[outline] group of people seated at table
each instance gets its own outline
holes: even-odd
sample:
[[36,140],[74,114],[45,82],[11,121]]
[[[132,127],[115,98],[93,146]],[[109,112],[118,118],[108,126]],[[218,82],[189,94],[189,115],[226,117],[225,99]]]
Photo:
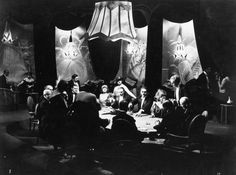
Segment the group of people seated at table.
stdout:
[[[137,96],[123,83],[122,79],[118,78],[116,85],[111,89],[109,84],[101,83],[99,87],[100,93],[95,95],[93,92],[83,90],[80,84],[78,75],[73,75],[71,81],[60,80],[55,89],[50,85],[45,86],[42,96],[39,99],[36,110],[36,117],[40,120],[39,129],[40,137],[46,140],[53,145],[55,150],[59,148],[66,148],[71,142],[75,142],[87,148],[106,142],[106,141],[128,139],[130,140],[141,141],[146,135],[137,129],[135,122],[136,117],[141,117],[145,115],[151,117],[162,118],[161,122],[157,123],[153,128],[163,137],[168,133],[174,133],[180,135],[187,135],[188,126],[192,119],[198,114],[202,113],[207,107],[203,108],[199,108],[194,101],[191,96],[187,96],[181,92],[180,77],[176,75],[170,78],[171,90],[163,86],[159,88],[153,98],[148,92],[146,86],[141,86],[139,90],[139,95]],[[112,120],[104,119],[99,116],[99,111],[103,108],[108,108],[114,111]],[[110,129],[105,128],[112,122]]]
[[[150,96],[145,86],[141,86],[140,90],[140,94],[137,98],[127,86],[123,84],[121,79],[118,79],[117,83],[112,92],[108,90],[110,85],[104,84],[100,86],[101,92],[97,96],[91,92],[81,91],[78,75],[73,75],[71,81],[67,82],[63,80],[60,80],[55,90],[51,85],[45,86],[42,97],[40,97],[37,107],[37,116],[40,121],[40,125],[39,128],[41,137],[47,139],[53,144],[55,149],[59,147],[64,147],[67,141],[68,137],[74,135],[87,143],[93,142],[97,138],[101,138],[105,135],[111,138],[131,138],[140,140],[141,134],[139,133],[135,124],[135,117],[141,117],[144,115],[148,115],[151,117],[155,117],[162,118],[162,122],[159,123],[153,128],[163,135],[168,132],[174,132],[182,135],[187,134],[187,127],[192,118],[197,114],[202,112],[191,106],[191,100],[189,97],[176,95],[172,96],[163,88],[158,89],[154,97],[154,98]],[[115,116],[112,121],[100,118],[98,111],[103,107],[108,108],[112,108]],[[107,132],[106,126],[110,123],[108,122],[112,122],[111,132]],[[180,82],[179,77],[175,75],[175,77],[172,83]]]

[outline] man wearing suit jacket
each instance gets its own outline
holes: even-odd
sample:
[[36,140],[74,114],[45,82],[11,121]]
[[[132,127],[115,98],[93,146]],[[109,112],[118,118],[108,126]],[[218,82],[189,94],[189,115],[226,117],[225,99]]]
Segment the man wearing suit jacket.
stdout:
[[146,87],[142,86],[144,87],[141,87],[140,92],[140,97],[135,99],[130,103],[129,108],[131,108],[135,105],[137,104],[138,106],[138,113],[136,114],[150,114],[150,111],[152,104],[153,101],[151,97],[149,97],[147,91]]
[[9,85],[7,83],[7,76],[9,75],[9,71],[8,70],[4,70],[2,75],[0,77],[0,88],[9,88]]

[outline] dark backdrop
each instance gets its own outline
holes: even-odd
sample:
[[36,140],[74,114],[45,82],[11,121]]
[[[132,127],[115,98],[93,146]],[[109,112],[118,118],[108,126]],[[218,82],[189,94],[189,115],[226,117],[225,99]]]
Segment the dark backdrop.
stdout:
[[[194,19],[197,45],[203,68],[209,65],[216,67],[217,70],[225,71],[232,75],[235,75],[236,41],[235,35],[236,27],[236,1],[232,0],[169,0],[150,0],[148,1],[138,0],[133,1],[134,19],[135,24],[140,27],[144,25],[143,23],[149,22],[148,40],[147,49],[147,65],[146,84],[153,93],[161,82],[161,69],[162,25],[162,17],[174,22],[182,22]],[[35,53],[36,73],[39,90],[46,84],[54,84],[56,79],[55,54],[55,39],[54,26],[57,25],[63,29],[71,29],[83,23],[88,26],[91,19],[95,0],[42,0],[38,1],[32,0],[0,0],[0,34],[1,36],[4,28],[5,21],[9,16],[20,22],[25,24],[30,23],[34,24]],[[144,15],[146,20],[139,15]],[[149,21],[150,12],[152,13]]]

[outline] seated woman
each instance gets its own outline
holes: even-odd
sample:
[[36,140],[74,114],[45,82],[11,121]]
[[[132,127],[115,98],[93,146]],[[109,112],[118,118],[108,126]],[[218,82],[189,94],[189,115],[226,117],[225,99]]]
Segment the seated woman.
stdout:
[[109,90],[107,85],[102,85],[101,90],[101,92],[99,96],[99,103],[100,103],[102,107],[111,106],[112,98],[112,94],[108,92],[110,91]]
[[160,114],[162,107],[163,109],[163,104],[165,100],[166,102],[167,98],[167,94],[165,90],[159,89],[158,89],[155,95],[153,103],[151,107],[151,115],[154,117],[161,117],[161,112]]
[[121,101],[125,101],[130,102],[130,98],[126,92],[123,87],[119,87],[117,90],[117,92],[115,96],[114,101],[113,101],[111,106],[115,109],[118,109],[120,107],[120,103]]
[[29,93],[34,91],[34,89],[35,79],[33,77],[31,72],[28,72],[27,75],[28,76],[24,78],[17,86],[18,87],[24,91],[24,92]]
[[222,76],[218,78],[218,84],[220,96],[220,100],[222,100],[222,103],[227,103],[225,102],[229,103],[226,101],[230,98],[231,92],[230,94],[231,88],[231,81],[230,77],[225,74],[222,74]]

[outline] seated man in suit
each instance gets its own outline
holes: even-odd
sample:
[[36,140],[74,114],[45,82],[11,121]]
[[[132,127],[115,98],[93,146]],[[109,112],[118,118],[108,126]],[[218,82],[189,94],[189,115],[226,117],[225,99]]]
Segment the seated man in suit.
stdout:
[[137,114],[139,116],[142,114],[150,114],[150,110],[153,102],[152,98],[148,96],[147,90],[145,86],[141,87],[140,92],[140,97],[135,99],[129,104],[129,108],[133,108],[136,104],[138,105],[138,109]]
[[126,139],[137,140],[139,137],[138,131],[135,123],[135,119],[131,116],[127,114],[128,106],[128,102],[123,100],[123,101],[120,102],[120,106],[118,110],[117,109],[117,114],[114,118],[113,116],[111,131],[112,135],[112,138],[117,139]]
[[163,104],[163,108],[161,112],[163,120],[158,125],[154,126],[154,130],[155,128],[163,137],[167,133],[182,134],[182,126],[184,122],[184,114],[179,110],[175,110],[174,105],[170,100],[166,100]]
[[52,91],[48,89],[45,89],[43,92],[43,94],[39,101],[38,106],[36,109],[36,117],[39,121],[39,134],[41,138],[45,138],[47,133],[47,117],[49,109],[50,104],[50,100],[52,93]]
[[50,104],[48,108],[48,114],[46,118],[48,127],[47,128],[47,138],[50,144],[51,143],[53,145],[55,150],[57,150],[59,146],[60,147],[65,148],[65,142],[64,138],[65,134],[65,126],[66,116],[68,109],[67,98],[66,94],[67,82],[63,80],[60,80],[57,86],[57,94],[50,98]]
[[107,119],[103,119],[99,117],[99,110],[101,109],[100,105],[97,100],[95,94],[83,91],[80,91],[80,92],[76,94],[75,102],[71,105],[67,117],[68,115],[68,119],[67,131],[66,129],[67,135],[69,135],[73,138],[72,140],[77,142],[79,146],[87,148],[92,147],[106,139],[106,126],[111,122]]

